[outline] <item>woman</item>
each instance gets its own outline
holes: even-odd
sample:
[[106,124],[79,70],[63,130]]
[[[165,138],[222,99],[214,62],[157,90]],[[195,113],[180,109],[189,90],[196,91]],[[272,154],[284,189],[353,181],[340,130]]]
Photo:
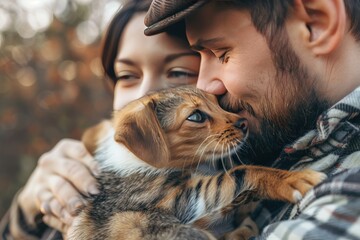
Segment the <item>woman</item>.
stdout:
[[[129,0],[113,19],[109,26],[105,39],[102,56],[102,61],[105,72],[113,84],[114,88],[114,94],[113,109],[119,109],[130,101],[142,96],[148,91],[185,84],[196,84],[200,59],[198,55],[190,50],[187,41],[171,31],[147,38],[143,33],[145,26],[143,22],[147,10],[151,1],[137,0]],[[43,154],[40,158],[37,166],[24,187],[15,197],[9,213],[3,220],[1,231],[3,238],[28,239],[59,239],[61,233],[65,234],[76,215],[77,210],[85,203],[83,196],[98,193],[95,178],[99,171],[94,160],[86,151],[81,142],[74,140],[66,139],[59,142],[50,152]]]

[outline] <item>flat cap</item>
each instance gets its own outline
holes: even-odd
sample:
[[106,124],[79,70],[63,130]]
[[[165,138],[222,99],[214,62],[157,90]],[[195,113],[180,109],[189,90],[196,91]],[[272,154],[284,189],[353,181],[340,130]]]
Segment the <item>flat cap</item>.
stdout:
[[153,35],[161,32],[171,25],[180,21],[186,16],[200,7],[205,3],[210,0],[153,0],[145,18],[145,24],[147,27],[144,32],[146,36]]

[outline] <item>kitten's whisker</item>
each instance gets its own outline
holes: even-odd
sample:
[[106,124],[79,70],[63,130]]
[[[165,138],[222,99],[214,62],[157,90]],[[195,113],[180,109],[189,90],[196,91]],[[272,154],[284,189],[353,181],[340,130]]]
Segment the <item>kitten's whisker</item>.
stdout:
[[216,162],[215,156],[215,152],[217,148],[217,146],[218,146],[220,142],[220,137],[219,139],[213,150],[213,156],[212,160],[214,163],[214,168],[215,166],[215,160]]
[[[215,139],[216,136],[221,134],[213,134],[209,136],[204,139],[195,152],[194,156],[193,154],[193,160],[192,158],[191,164],[192,166],[192,162],[193,164],[195,158],[203,145],[208,139],[213,137]],[[209,142],[203,149],[201,154],[200,155],[199,162],[208,145],[213,142],[213,140]]]
[[[246,165],[241,159],[237,152],[237,150],[241,150],[242,146],[237,145],[234,143],[232,144],[236,145],[233,147],[235,147],[235,151],[234,152],[237,157],[237,159],[242,165]],[[242,143],[240,142],[242,141],[238,140],[239,143]]]
[[[238,145],[240,145],[239,150],[243,151],[245,148],[245,151],[251,151],[252,153],[256,153],[255,152],[251,144],[246,141],[244,141],[238,140],[240,144]],[[244,162],[243,164],[245,164]]]
[[223,156],[224,144],[222,144],[221,155],[221,162],[223,166],[223,168],[225,172],[228,176],[230,176],[228,172],[224,163]]
[[184,171],[185,171],[185,169],[186,161],[183,161],[183,165],[181,170]]
[[[195,169],[195,173],[196,173],[200,164],[202,157],[204,154],[208,146],[215,141],[217,140],[215,138],[213,139],[207,144],[206,145],[203,150],[200,156],[199,155],[199,159],[197,165]],[[195,157],[195,155],[192,161],[193,162]],[[215,136],[214,134],[213,136]]]
[[[231,148],[229,144],[228,146],[229,150],[229,159],[231,168],[233,168],[233,161],[231,152]],[[234,147],[235,144],[231,142],[231,143]]]
[[228,149],[228,155],[227,162],[227,166],[231,168],[229,169],[233,168],[233,160],[231,152],[232,151],[231,142],[228,144],[227,143]]

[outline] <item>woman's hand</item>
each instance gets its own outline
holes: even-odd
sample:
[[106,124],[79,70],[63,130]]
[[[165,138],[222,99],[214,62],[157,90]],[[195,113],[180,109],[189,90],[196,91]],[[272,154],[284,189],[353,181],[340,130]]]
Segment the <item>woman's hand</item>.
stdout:
[[25,219],[29,224],[34,223],[35,216],[41,213],[44,214],[43,221],[51,227],[65,233],[76,215],[76,210],[82,207],[86,203],[82,195],[87,196],[98,193],[97,184],[94,177],[100,172],[96,162],[86,150],[82,142],[70,139],[63,139],[50,151],[41,156],[36,167],[18,198],[19,206],[23,211]]

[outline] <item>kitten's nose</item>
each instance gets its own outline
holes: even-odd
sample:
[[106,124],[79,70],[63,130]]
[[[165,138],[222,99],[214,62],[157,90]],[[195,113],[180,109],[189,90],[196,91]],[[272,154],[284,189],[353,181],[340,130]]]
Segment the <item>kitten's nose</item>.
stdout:
[[239,129],[245,134],[247,133],[248,129],[248,122],[245,118],[241,118],[236,122],[235,122],[234,126]]

